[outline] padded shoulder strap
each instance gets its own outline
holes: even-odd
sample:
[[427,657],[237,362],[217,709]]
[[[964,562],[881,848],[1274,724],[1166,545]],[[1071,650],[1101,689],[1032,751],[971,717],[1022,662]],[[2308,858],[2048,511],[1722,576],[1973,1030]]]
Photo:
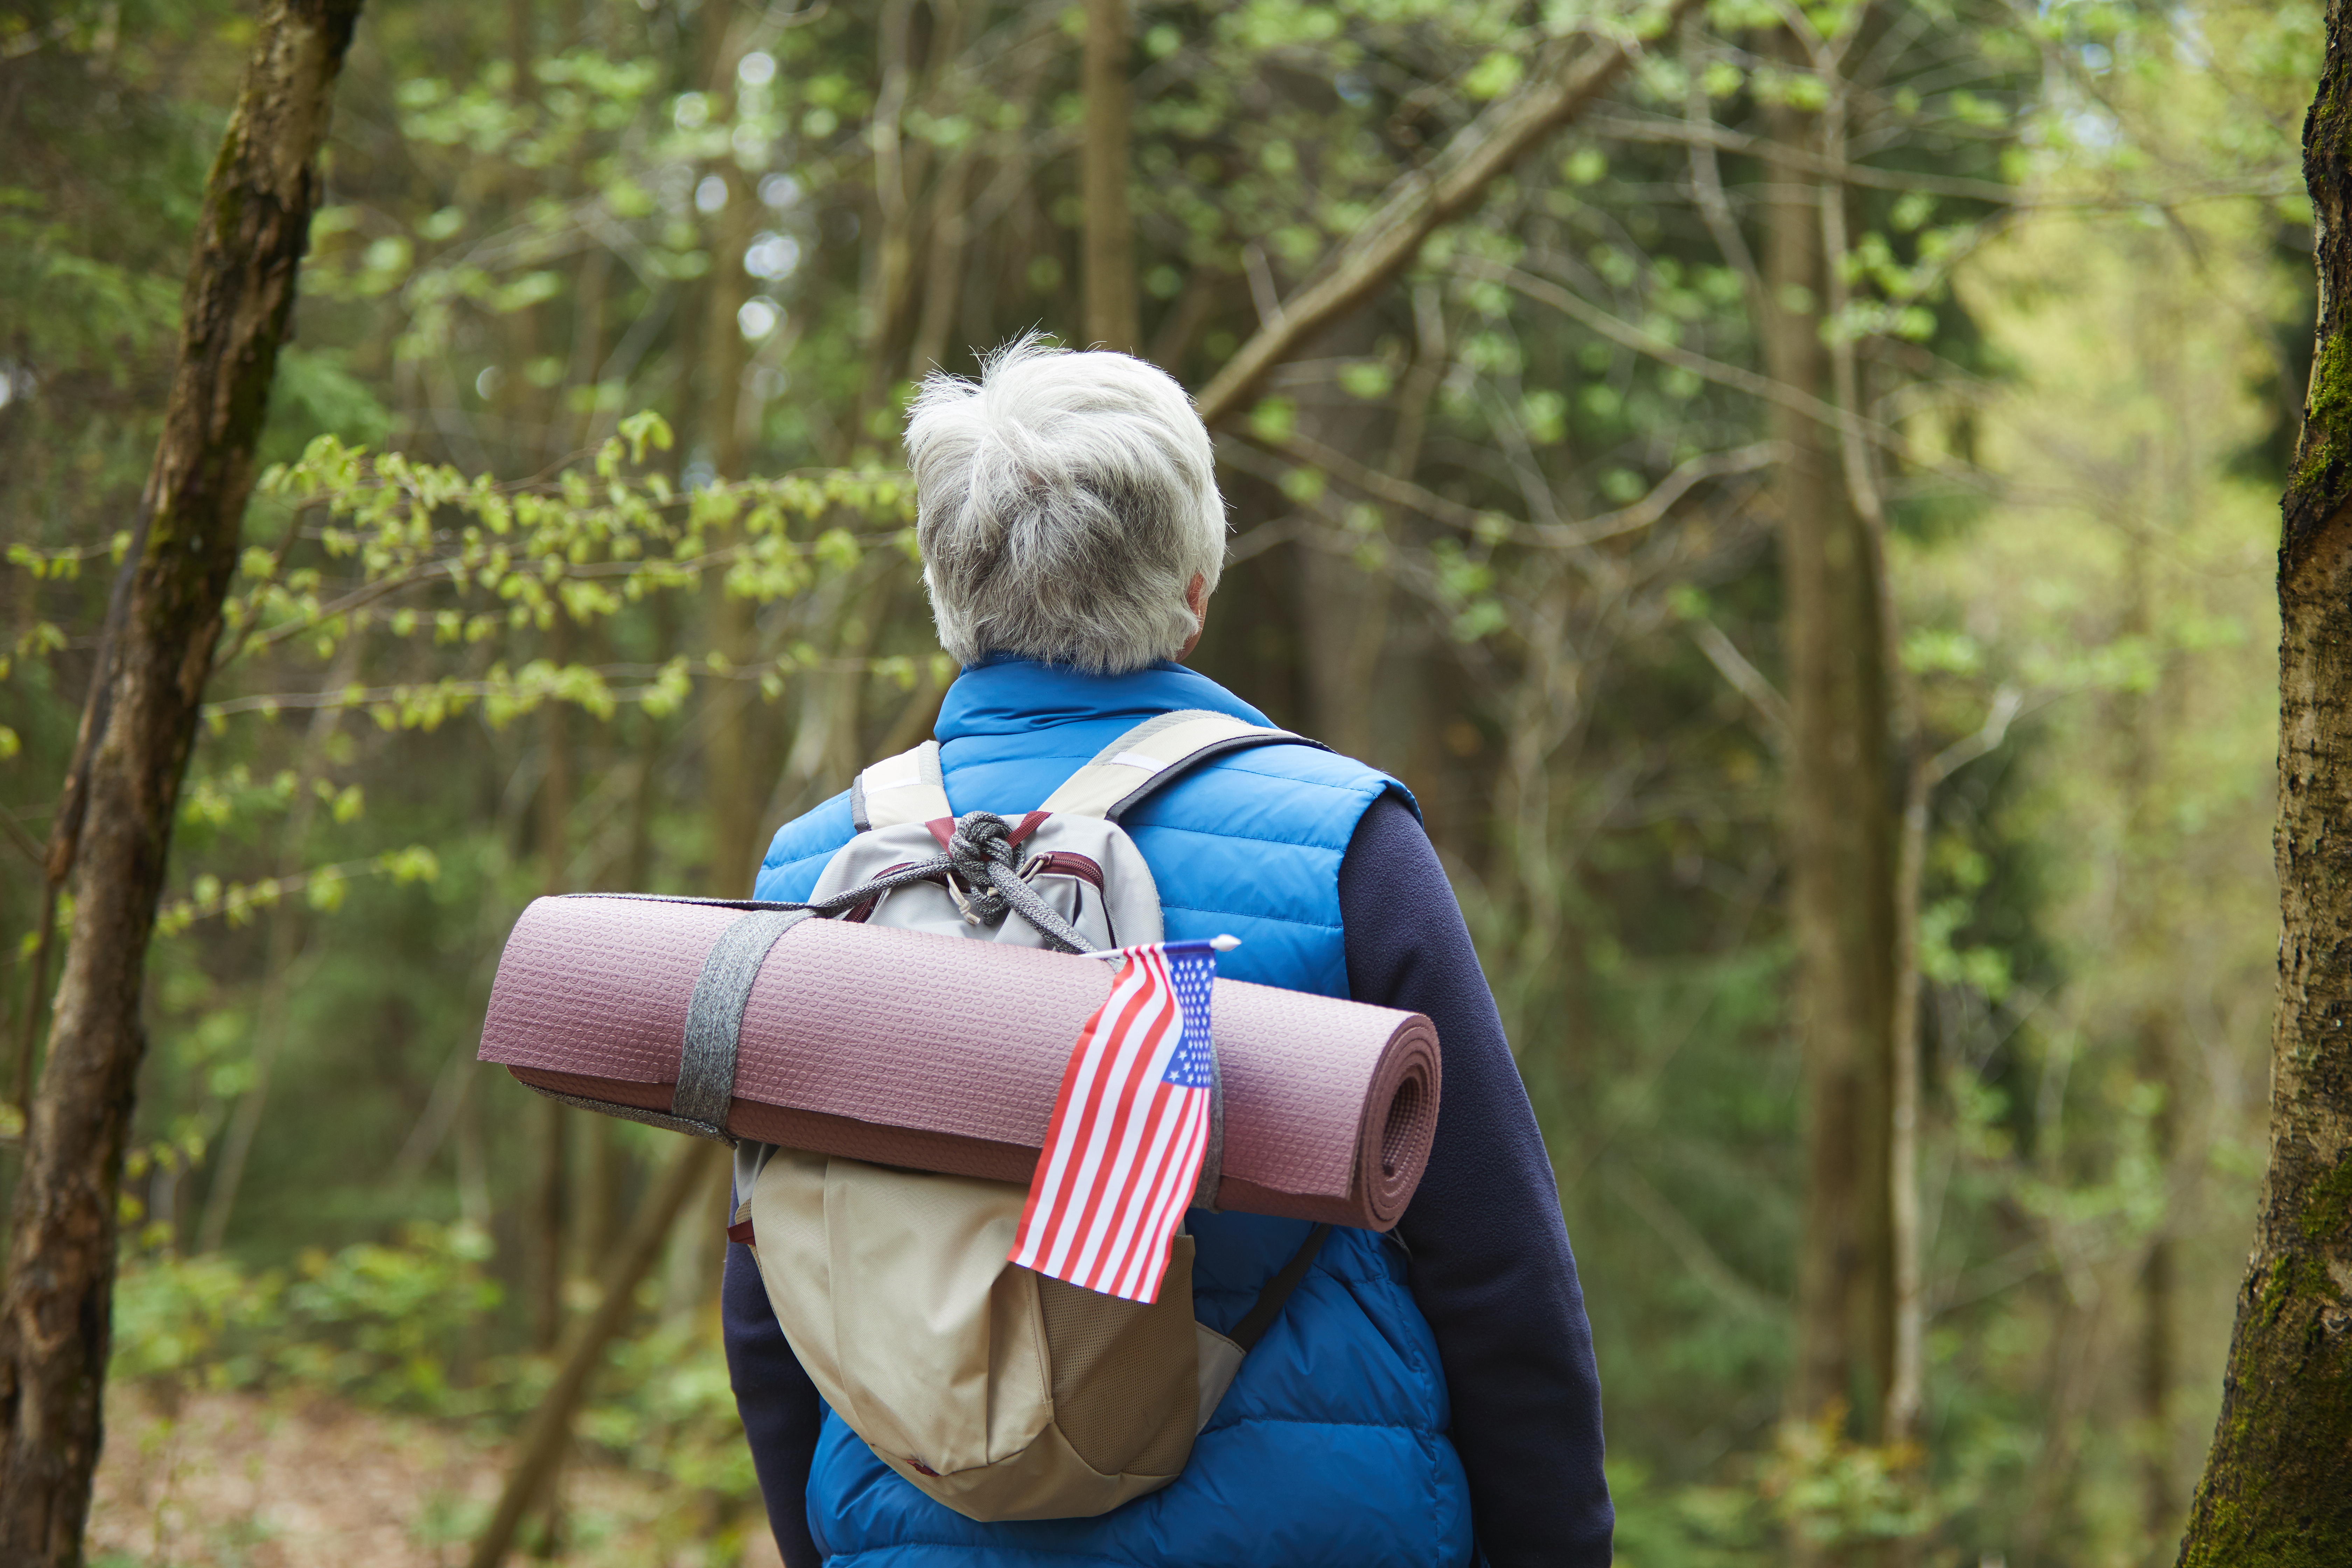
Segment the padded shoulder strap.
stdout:
[[853,823],[857,830],[935,821],[953,815],[944,792],[938,742],[928,740],[917,747],[868,766],[858,774],[852,787]]
[[1253,725],[1231,716],[1207,710],[1177,710],[1155,716],[1119,736],[1075,773],[1038,808],[1044,812],[1099,817],[1113,822],[1151,793],[1202,761],[1227,752],[1270,743],[1320,744],[1286,731]]

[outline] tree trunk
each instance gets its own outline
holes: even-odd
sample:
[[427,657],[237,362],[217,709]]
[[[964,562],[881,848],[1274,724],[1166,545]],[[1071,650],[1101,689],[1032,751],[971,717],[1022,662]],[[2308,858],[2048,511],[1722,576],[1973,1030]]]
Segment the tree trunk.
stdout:
[[929,143],[906,135],[904,123],[916,72],[915,0],[883,0],[875,24],[878,81],[869,121],[876,202],[873,222],[864,227],[858,331],[867,373],[847,431],[848,461],[862,461],[856,454],[871,441],[889,439],[887,421],[877,417],[890,408],[902,328],[910,302],[916,206]]
[[1889,1243],[1888,1361],[1880,1413],[1880,1439],[1888,1446],[1913,1446],[1919,1440],[1925,1406],[1926,1244],[1919,1178],[1924,1081],[1918,1024],[1921,989],[1918,947],[1919,907],[1935,772],[1928,758],[1915,755],[1906,772],[1895,875],[1892,984],[1887,1087],[1887,1238]]
[[2279,801],[2274,846],[2283,913],[2273,1051],[2270,1161],[2225,1373],[2222,1407],[2179,1559],[2184,1568],[2321,1568],[2352,1562],[2352,16],[2346,0],[2328,0],[2325,66],[2305,133],[2305,173],[2316,216],[2318,289],[2316,353],[2300,442],[2285,493],[2277,581],[2281,617]]
[[[543,1102],[541,1175],[532,1249],[532,1320],[534,1346],[552,1350],[562,1335],[572,1188],[572,1109],[551,1099]],[[545,761],[538,803],[544,893],[555,897],[567,889],[572,784],[569,710],[565,702],[551,700],[543,710]],[[560,668],[571,662],[570,619],[559,606],[549,629],[546,649],[548,659]]]
[[[1373,692],[1381,689],[1379,741],[1404,727],[1399,691],[1376,686],[1375,674],[1385,637],[1389,581],[1384,573],[1365,570],[1352,553],[1304,540],[1293,547],[1295,620],[1306,731],[1342,754],[1368,760],[1389,751],[1388,762],[1394,766],[1394,749],[1377,747]],[[1297,413],[1298,434],[1345,455],[1368,468],[1381,469],[1395,442],[1393,421],[1349,396],[1336,400],[1328,393],[1307,398]],[[1370,354],[1375,348],[1375,321],[1369,314],[1354,317],[1315,341],[1310,350],[1318,358],[1346,359]]]
[[607,1347],[633,1315],[636,1291],[661,1255],[665,1242],[692,1197],[725,1169],[719,1144],[695,1139],[677,1149],[658,1185],[647,1196],[602,1279],[602,1299],[566,1346],[556,1381],[538,1405],[518,1446],[517,1457],[489,1522],[474,1543],[468,1568],[496,1568],[503,1562],[530,1507],[552,1482],[575,1415]]
[[[1875,1427],[1892,1376],[1893,1242],[1889,1209],[1889,1086],[1898,931],[1895,910],[1899,806],[1894,786],[1886,625],[1874,539],[1844,479],[1834,434],[1811,416],[1774,404],[1774,435],[1789,447],[1779,494],[1791,743],[1788,804],[1798,1009],[1804,1054],[1805,1191],[1798,1273],[1797,1349],[1790,1413],[1808,1421],[1841,1408],[1857,1413],[1864,1434]],[[1832,355],[1822,332],[1830,284],[1822,241],[1824,203],[1843,197],[1811,175],[1780,173],[1767,210],[1765,350],[1775,380],[1823,402],[1833,396]],[[1787,107],[1772,110],[1773,140],[1811,149],[1814,117]]]
[[1086,0],[1086,39],[1083,68],[1085,136],[1081,151],[1085,255],[1084,285],[1086,345],[1134,353],[1139,338],[1131,221],[1128,199],[1130,133],[1129,70],[1131,38],[1127,0]]
[[[727,184],[728,201],[711,226],[712,267],[699,359],[701,386],[696,419],[698,442],[719,483],[743,479],[749,460],[742,382],[751,355],[738,319],[751,292],[743,261],[756,222],[756,204],[747,178],[732,160],[721,160],[713,171]],[[758,854],[756,761],[749,728],[754,713],[749,683],[722,678],[709,683],[709,727],[705,747],[706,791],[711,834],[710,891],[717,897],[746,897]],[[750,662],[756,655],[755,605],[727,591],[723,566],[711,574],[707,595],[712,646],[730,668]],[[728,11],[714,6],[708,12],[707,66],[710,94],[719,105],[730,104],[745,38],[727,23]],[[710,537],[714,550],[739,543],[743,535],[731,524]]]
[[265,0],[239,100],[209,179],[184,304],[180,351],[159,447],[146,487],[117,638],[101,666],[78,844],[73,926],[14,1207],[8,1275],[0,1300],[0,1562],[78,1564],[101,1428],[120,1178],[144,1037],[140,1017],[145,952],[165,874],[172,825],[233,572],[278,351],[289,324],[298,268],[320,185],[315,162],[328,125],[332,89],[355,27],[359,0]]

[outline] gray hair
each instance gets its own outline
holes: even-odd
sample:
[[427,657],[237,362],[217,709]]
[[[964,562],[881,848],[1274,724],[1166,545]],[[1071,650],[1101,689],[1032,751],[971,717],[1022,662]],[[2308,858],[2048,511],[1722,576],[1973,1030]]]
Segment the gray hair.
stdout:
[[1207,433],[1181,386],[1156,366],[1122,353],[1061,350],[1030,333],[984,357],[978,384],[937,371],[926,379],[909,411],[904,439],[918,492],[918,542],[940,645],[963,665],[999,651],[1103,674],[1125,673],[1178,655],[1200,626],[1184,599],[1195,573],[1213,591],[1222,569],[1226,525]]

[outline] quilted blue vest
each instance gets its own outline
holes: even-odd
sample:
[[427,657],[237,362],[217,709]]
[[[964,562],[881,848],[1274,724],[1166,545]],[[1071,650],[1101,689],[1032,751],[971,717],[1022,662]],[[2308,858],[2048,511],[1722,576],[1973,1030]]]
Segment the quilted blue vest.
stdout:
[[[1371,1231],[1335,1229],[1279,1320],[1252,1352],[1174,1484],[1093,1520],[975,1523],[930,1500],[897,1477],[827,1410],[806,1491],[809,1529],[834,1568],[1001,1568],[1118,1564],[1127,1568],[1460,1568],[1473,1558],[1466,1479],[1448,1436],[1449,1405],[1433,1334],[1408,1291],[1401,1250]],[[1213,760],[1160,790],[1122,820],[1157,880],[1170,940],[1234,933],[1244,945],[1218,958],[1221,975],[1337,996],[1349,994],[1337,870],[1360,817],[1395,782],[1356,763],[1305,746],[1274,744]],[[1209,679],[1171,663],[1109,679],[1015,659],[968,668],[949,689],[936,729],[950,805],[1017,817],[1129,726],[1160,711],[1205,708],[1265,725],[1268,720]],[[1305,1222],[1193,1210],[1195,1315],[1214,1329],[1229,1330],[1306,1237]],[[804,900],[831,855],[854,835],[846,793],[782,828],[756,882],[760,899]]]

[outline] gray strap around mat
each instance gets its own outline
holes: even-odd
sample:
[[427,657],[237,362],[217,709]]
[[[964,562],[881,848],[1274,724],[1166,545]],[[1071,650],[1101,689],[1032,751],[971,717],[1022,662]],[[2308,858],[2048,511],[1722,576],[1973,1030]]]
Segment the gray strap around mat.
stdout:
[[1217,1201],[1221,1185],[1223,1124],[1222,1069],[1219,1055],[1213,1038],[1209,1050],[1211,1086],[1209,1125],[1205,1148],[1190,1206],[1213,1213],[1219,1212]]
[[724,1127],[732,1099],[740,1026],[748,997],[766,956],[778,940],[793,926],[812,916],[807,910],[757,910],[727,926],[707,956],[690,999],[672,1109],[673,1117],[690,1130],[731,1144]]

